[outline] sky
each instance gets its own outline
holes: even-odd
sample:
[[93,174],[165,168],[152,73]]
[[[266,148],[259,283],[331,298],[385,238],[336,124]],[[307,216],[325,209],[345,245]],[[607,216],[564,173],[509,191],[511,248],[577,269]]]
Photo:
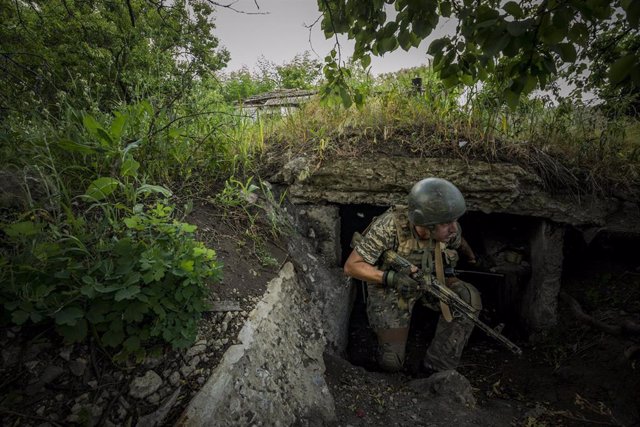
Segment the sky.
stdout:
[[[313,57],[322,61],[335,45],[335,39],[327,40],[322,33],[319,20],[310,32],[306,27],[314,23],[320,15],[316,0],[236,0],[231,7],[247,13],[235,12],[229,9],[218,8],[215,19],[216,28],[214,33],[231,54],[231,59],[225,71],[239,70],[243,65],[254,70],[261,54],[268,60],[278,65],[290,62],[296,55],[309,51]],[[389,53],[380,58],[372,57],[371,72],[375,75],[425,64],[427,60],[426,51],[429,43],[428,39],[421,43],[419,47],[406,52],[399,48],[395,52]],[[344,38],[340,40],[343,58],[347,59],[353,51],[353,43]]]

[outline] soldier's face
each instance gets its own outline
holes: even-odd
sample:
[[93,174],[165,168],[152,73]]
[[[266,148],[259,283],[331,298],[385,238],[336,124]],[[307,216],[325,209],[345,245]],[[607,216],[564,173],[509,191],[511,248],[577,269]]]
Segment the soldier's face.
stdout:
[[455,234],[457,231],[456,221],[451,221],[453,222],[439,224],[435,225],[433,230],[430,236],[435,240],[441,242],[448,242]]

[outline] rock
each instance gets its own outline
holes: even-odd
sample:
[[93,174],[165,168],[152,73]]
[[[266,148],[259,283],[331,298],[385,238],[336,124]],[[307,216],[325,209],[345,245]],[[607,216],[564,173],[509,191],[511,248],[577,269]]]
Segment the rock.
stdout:
[[201,354],[207,350],[206,340],[204,344],[200,343],[195,345],[188,350],[186,354],[186,358],[189,359],[200,354]]
[[183,366],[180,370],[180,372],[184,378],[188,378],[195,370],[197,366],[198,363],[200,363],[200,358],[199,356],[195,356],[189,363],[188,365]]
[[73,350],[73,348],[72,346],[68,346],[66,347],[65,347],[60,351],[59,356],[64,360],[68,362],[70,361],[71,354]]
[[176,387],[180,384],[181,376],[180,378],[180,373],[176,371],[174,371],[169,377],[168,379],[170,384],[175,387]]
[[[19,361],[20,349],[18,346],[9,346],[2,349],[1,354],[3,366],[10,367],[15,365]],[[9,334],[9,331],[6,332]]]
[[152,369],[157,367],[163,362],[163,358],[159,357],[153,357],[147,356],[149,357],[146,357],[143,363],[145,367]]
[[160,397],[159,393],[156,392],[147,397],[146,400],[149,403],[153,405],[157,405],[160,401]]
[[51,365],[46,368],[41,376],[37,381],[33,383],[28,385],[25,390],[26,394],[31,396],[37,393],[42,390],[44,386],[52,382],[57,378],[65,372],[62,367]]
[[428,393],[434,396],[443,397],[451,401],[457,402],[471,407],[475,407],[476,401],[473,395],[471,385],[467,378],[454,370],[448,370],[446,371],[438,372],[427,378],[412,381],[408,384],[411,389],[419,393]]
[[87,365],[87,361],[83,358],[79,358],[70,362],[69,363],[69,368],[72,374],[78,377],[82,376],[84,373]]
[[139,418],[136,427],[153,427],[163,425],[166,418],[168,414],[176,402],[182,388],[177,388],[173,393],[156,411],[152,413]]
[[162,384],[162,380],[160,376],[152,370],[148,370],[143,377],[137,377],[131,382],[130,386],[129,395],[133,397],[138,399],[142,399],[152,394],[158,390]]

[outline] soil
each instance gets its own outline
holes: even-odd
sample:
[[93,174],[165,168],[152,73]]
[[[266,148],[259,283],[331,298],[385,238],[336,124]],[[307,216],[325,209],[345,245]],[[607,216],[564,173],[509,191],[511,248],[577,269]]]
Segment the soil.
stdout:
[[[441,425],[524,425],[529,426],[640,425],[640,367],[637,335],[611,335],[577,320],[566,304],[559,304],[559,326],[547,334],[528,339],[512,337],[524,350],[523,357],[516,357],[479,332],[473,334],[458,371],[469,380],[476,403],[475,408],[416,391],[416,370],[433,329],[433,317],[424,312],[414,313],[406,371],[394,374],[378,372],[373,356],[375,345],[372,333],[356,303],[354,308],[347,359],[326,355],[326,379],[335,400],[338,426]],[[242,325],[287,256],[283,243],[265,238],[265,244],[256,246],[247,235],[247,221],[241,214],[222,216],[214,204],[203,202],[196,205],[188,220],[198,226],[199,237],[215,250],[224,265],[222,282],[212,286],[212,300],[218,302],[218,311],[206,312],[201,322],[198,340],[192,348],[179,351],[170,350],[139,365],[116,366],[94,343],[67,347],[48,329],[6,328],[0,331],[2,362],[0,369],[0,415],[2,426],[121,425],[152,425],[150,416],[155,416],[156,425],[171,425],[217,365],[227,348],[233,344]],[[640,315],[640,278],[636,259],[619,262],[598,252],[568,268],[563,289],[577,299],[588,314],[606,323],[616,325],[628,320],[638,323]],[[161,376],[163,386],[151,396],[136,398],[130,394],[132,382],[152,370]]]

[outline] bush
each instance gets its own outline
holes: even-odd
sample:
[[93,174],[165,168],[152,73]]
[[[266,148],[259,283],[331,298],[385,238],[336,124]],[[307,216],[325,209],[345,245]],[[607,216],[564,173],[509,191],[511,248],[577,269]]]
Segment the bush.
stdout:
[[171,207],[159,203],[154,207],[145,209],[142,205],[135,206],[131,214],[116,222],[106,219],[93,223],[87,218],[81,221],[83,230],[75,235],[55,224],[37,220],[17,222],[3,227],[7,239],[0,260],[0,281],[4,284],[0,290],[0,302],[5,310],[4,320],[18,325],[53,322],[58,333],[69,343],[79,342],[92,334],[103,346],[113,348],[121,359],[134,355],[139,359],[155,346],[168,342],[175,348],[187,346],[195,340],[198,319],[205,309],[209,283],[219,280],[221,266],[217,263],[215,252],[194,239],[195,226],[173,220]]

